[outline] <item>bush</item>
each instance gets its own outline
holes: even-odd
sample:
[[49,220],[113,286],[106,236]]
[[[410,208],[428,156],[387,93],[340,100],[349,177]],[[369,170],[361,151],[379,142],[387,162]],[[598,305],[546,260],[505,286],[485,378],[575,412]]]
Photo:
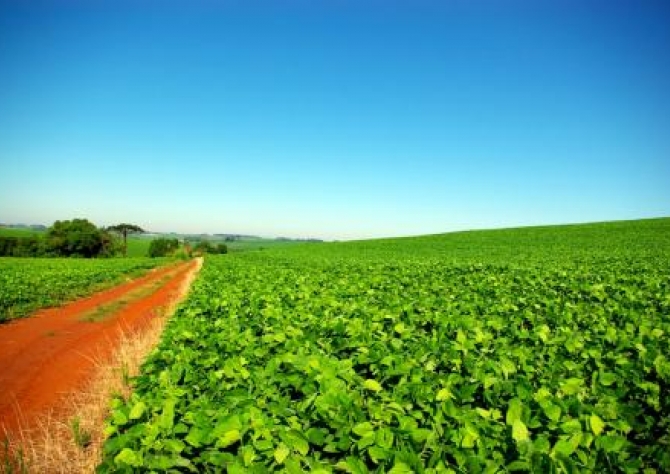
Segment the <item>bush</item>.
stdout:
[[148,251],[148,257],[162,257],[173,254],[179,247],[179,243],[177,239],[158,238],[151,241]]
[[72,256],[85,257],[89,258],[104,255],[109,251],[113,241],[105,231],[99,229],[92,223],[85,219],[72,219],[74,220],[57,221],[48,230],[46,236],[45,245],[47,253],[51,255],[68,257]]
[[204,240],[197,243],[193,249],[194,253],[203,254],[207,253],[210,254],[227,254],[228,250],[227,245],[223,243],[219,243],[214,245],[208,241]]

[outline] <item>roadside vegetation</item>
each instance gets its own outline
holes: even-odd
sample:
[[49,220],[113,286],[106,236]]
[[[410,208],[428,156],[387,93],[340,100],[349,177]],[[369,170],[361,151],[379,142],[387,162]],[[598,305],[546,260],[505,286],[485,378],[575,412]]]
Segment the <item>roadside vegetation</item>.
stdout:
[[184,472],[388,472],[392,473],[521,472],[668,472],[670,461],[670,218],[641,221],[459,233],[413,238],[297,246],[208,258],[188,298],[168,323],[160,345],[147,359],[130,395],[116,397],[108,424],[101,472],[179,471]]

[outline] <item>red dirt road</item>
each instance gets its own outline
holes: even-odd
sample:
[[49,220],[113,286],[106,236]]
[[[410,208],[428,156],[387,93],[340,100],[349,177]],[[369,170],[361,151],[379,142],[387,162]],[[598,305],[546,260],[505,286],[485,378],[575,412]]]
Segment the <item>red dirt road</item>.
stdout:
[[[18,435],[19,431],[36,427],[40,417],[50,413],[58,416],[59,404],[67,394],[82,388],[93,373],[98,361],[103,360],[111,354],[122,330],[139,330],[158,312],[167,308],[175,302],[189,276],[198,269],[196,260],[154,270],[140,278],[61,307],[39,311],[34,316],[0,325],[0,439],[3,432],[9,436]],[[121,307],[104,319],[96,322],[86,321],[85,316],[103,305],[107,307],[117,301]]]

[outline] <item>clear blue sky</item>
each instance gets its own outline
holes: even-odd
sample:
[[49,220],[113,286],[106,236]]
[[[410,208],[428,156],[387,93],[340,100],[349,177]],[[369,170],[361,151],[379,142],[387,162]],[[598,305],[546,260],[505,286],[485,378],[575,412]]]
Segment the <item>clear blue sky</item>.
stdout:
[[346,239],[443,232],[460,229],[670,216],[670,4],[666,1],[369,1],[319,1],[231,2],[12,1],[0,0],[0,222],[52,223],[56,219],[87,217],[100,226],[127,221],[157,231],[222,232]]

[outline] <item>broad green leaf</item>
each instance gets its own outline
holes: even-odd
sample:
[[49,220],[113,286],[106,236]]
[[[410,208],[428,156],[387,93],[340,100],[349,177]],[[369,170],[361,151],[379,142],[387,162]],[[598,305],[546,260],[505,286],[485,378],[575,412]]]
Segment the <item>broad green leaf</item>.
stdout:
[[388,474],[413,474],[414,472],[408,465],[402,462],[396,462],[392,468],[388,472]]
[[445,401],[445,400],[453,398],[453,396],[451,392],[448,388],[442,388],[437,392],[436,399],[438,401]]
[[592,431],[595,436],[599,436],[602,432],[605,426],[604,422],[602,420],[598,415],[592,414],[589,419],[590,424],[591,428]]
[[254,461],[256,457],[256,453],[253,446],[247,445],[240,448],[239,452],[241,455],[243,460],[244,466],[249,467]]
[[376,433],[376,445],[389,450],[393,448],[394,435],[390,428],[385,427],[380,429]]
[[125,465],[133,467],[141,467],[143,462],[141,454],[136,452],[129,448],[123,448],[119,453],[114,459],[115,464],[120,465]]
[[382,461],[387,460],[388,454],[386,450],[377,446],[373,446],[367,451],[369,456],[374,462],[378,464]]
[[476,407],[476,412],[482,417],[486,419],[487,419],[491,417],[491,413],[489,410],[483,409],[478,407],[477,409]]
[[241,439],[241,435],[240,430],[234,429],[226,432],[218,439],[216,443],[218,447],[226,447],[240,440]]
[[575,394],[575,393],[579,392],[583,384],[583,380],[578,378],[571,378],[564,381],[561,385],[561,390],[564,394],[569,395]]
[[309,452],[309,444],[302,434],[295,430],[292,430],[288,433],[286,438],[290,447],[299,453],[304,456]]
[[143,401],[139,401],[134,405],[129,414],[129,419],[131,420],[135,420],[141,418],[144,413],[146,406],[144,402]]
[[565,439],[559,439],[554,446],[552,452],[553,455],[557,455],[561,456],[568,457],[574,452],[575,448],[572,443]]
[[364,387],[368,390],[376,392],[378,392],[382,390],[382,386],[375,380],[371,379],[367,379],[364,383]]
[[274,453],[274,457],[277,463],[279,464],[283,464],[285,460],[290,453],[290,452],[289,448],[285,445],[286,444],[280,443],[278,447],[275,449]]
[[363,422],[354,426],[352,430],[354,433],[360,436],[364,436],[369,433],[374,431],[374,429],[373,425],[369,422]]
[[624,446],[626,442],[625,438],[621,436],[617,435],[610,435],[606,436],[601,436],[596,439],[596,444],[600,447],[607,452],[612,453],[616,453],[620,451]]
[[514,398],[509,401],[506,417],[506,423],[509,425],[513,425],[514,421],[521,420],[522,416],[523,408],[523,403],[518,398]]
[[185,439],[187,443],[195,447],[200,447],[204,441],[205,435],[204,431],[200,428],[194,426],[189,432]]
[[610,386],[616,382],[617,378],[616,374],[609,372],[602,372],[599,377],[600,383],[604,386]]
[[561,430],[566,433],[572,433],[581,432],[582,427],[580,421],[575,419],[572,419],[561,424]]
[[542,408],[549,419],[555,422],[559,421],[561,417],[561,409],[559,406],[547,401],[541,404]]
[[529,440],[529,434],[526,425],[519,419],[513,420],[512,429],[512,435],[515,441],[519,442],[523,442]]

